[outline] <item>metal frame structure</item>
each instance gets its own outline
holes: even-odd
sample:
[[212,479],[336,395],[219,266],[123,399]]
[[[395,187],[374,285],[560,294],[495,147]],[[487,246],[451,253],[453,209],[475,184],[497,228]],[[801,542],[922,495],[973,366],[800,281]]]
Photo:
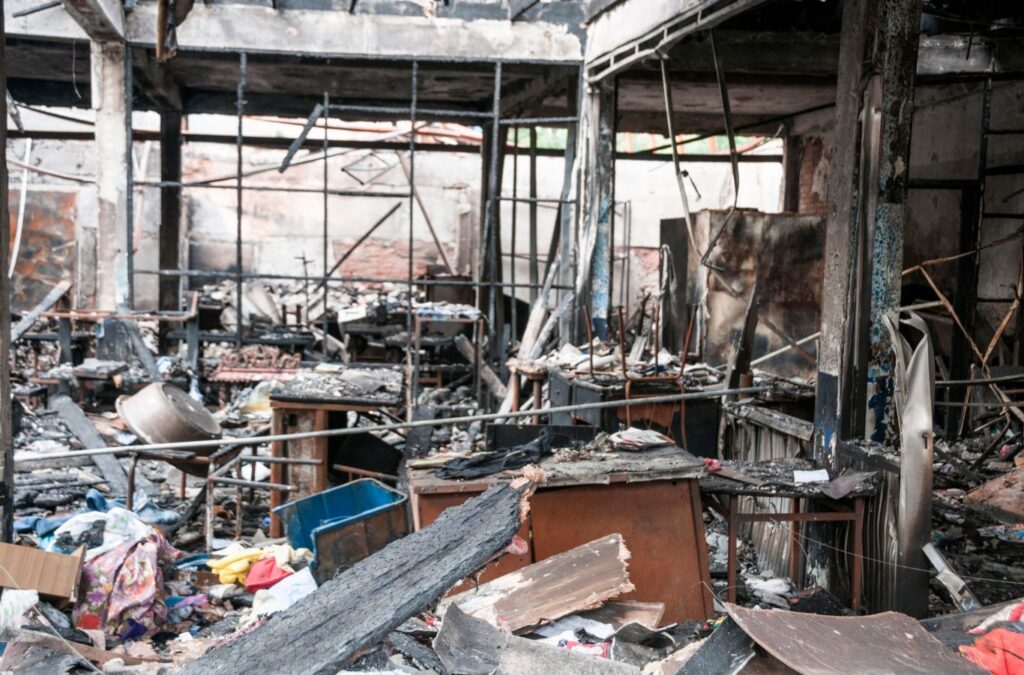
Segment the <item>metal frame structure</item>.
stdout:
[[[491,362],[496,364],[505,349],[502,331],[503,317],[497,316],[497,293],[507,289],[530,288],[532,294],[545,285],[532,278],[529,283],[517,282],[513,272],[511,281],[501,281],[501,263],[497,253],[500,248],[498,223],[500,202],[507,201],[513,204],[530,203],[532,232],[536,227],[536,205],[541,202],[562,205],[576,205],[577,197],[566,194],[579,116],[556,116],[523,118],[503,117],[501,109],[502,61],[494,60],[494,91],[490,111],[458,110],[419,106],[419,59],[410,59],[411,87],[409,105],[355,105],[332,102],[328,92],[324,92],[323,101],[315,106],[300,134],[292,143],[281,167],[284,172],[297,150],[307,144],[306,137],[320,119],[324,119],[324,137],[322,142],[323,184],[320,189],[282,186],[247,186],[244,182],[243,158],[247,79],[247,54],[239,51],[239,76],[236,92],[236,173],[234,185],[202,185],[197,187],[236,190],[235,271],[221,272],[187,269],[135,269],[132,246],[128,250],[129,296],[133,298],[135,275],[220,278],[234,279],[236,287],[237,324],[233,338],[238,346],[252,342],[243,332],[243,288],[246,280],[298,280],[318,283],[322,286],[359,282],[404,284],[409,288],[407,326],[408,331],[407,364],[412,377],[418,372],[419,354],[413,354],[413,294],[415,286],[469,286],[488,291],[487,316]],[[414,279],[414,259],[416,121],[424,118],[474,122],[491,127],[490,148],[481,147],[487,159],[483,237],[489,274],[484,278],[485,258],[481,257],[475,280]],[[248,190],[323,194],[323,269],[320,275],[293,275],[244,272],[243,267],[244,228],[243,218],[244,192]],[[334,275],[327,262],[330,256],[329,196],[347,196],[408,199],[409,212],[408,235],[408,273],[406,279]],[[332,114],[365,114],[368,119],[400,118],[409,120],[408,161],[409,190],[403,192],[332,189],[329,183],[328,162],[330,154],[329,122]],[[568,126],[566,157],[567,184],[563,188],[561,198],[539,199],[533,189],[530,198],[519,197],[515,187],[511,198],[500,195],[499,164],[504,158],[504,131],[522,126],[534,129],[538,126]],[[182,188],[193,186],[180,181],[135,181],[129,171],[129,195],[136,185]],[[189,326],[188,340],[231,340],[230,336],[199,334],[197,326]],[[563,237],[567,235],[570,209],[562,209],[562,222],[555,225]],[[327,295],[325,291],[322,331],[327,334]],[[582,86],[582,65],[573,64],[577,69],[577,86]],[[572,288],[564,283],[551,286],[558,293]],[[131,106],[126,109],[126,125],[131,134]],[[563,239],[561,256],[572,253]],[[535,169],[536,147],[531,147],[532,165]],[[192,361],[198,356],[196,350],[190,346]]]

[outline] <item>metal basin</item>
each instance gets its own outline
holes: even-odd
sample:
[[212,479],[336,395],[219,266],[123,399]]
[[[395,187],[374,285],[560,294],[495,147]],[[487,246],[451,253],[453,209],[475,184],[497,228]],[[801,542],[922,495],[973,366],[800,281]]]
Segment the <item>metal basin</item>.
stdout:
[[[222,437],[222,430],[216,419],[199,403],[182,390],[168,383],[152,383],[132,396],[120,396],[116,402],[116,408],[121,418],[132,432],[147,444],[153,444],[212,440]],[[180,460],[169,462],[186,473],[205,477],[207,463]],[[217,448],[198,447],[187,449],[199,456],[207,456],[213,453]]]

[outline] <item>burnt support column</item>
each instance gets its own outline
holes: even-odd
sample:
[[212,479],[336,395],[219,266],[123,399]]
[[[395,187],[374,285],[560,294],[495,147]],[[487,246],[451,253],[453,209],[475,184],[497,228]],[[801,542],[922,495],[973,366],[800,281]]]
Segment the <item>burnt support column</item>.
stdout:
[[612,238],[614,211],[615,179],[615,136],[617,105],[617,83],[604,80],[594,85],[588,97],[591,120],[588,130],[588,155],[593,164],[589,172],[590,177],[587,187],[588,218],[594,219],[595,241],[591,265],[590,292],[590,316],[595,336],[605,340],[610,307],[613,243]]
[[[837,442],[844,439],[863,438],[899,444],[898,436],[890,432],[894,417],[892,390],[893,353],[882,317],[899,309],[900,301],[914,81],[916,68],[922,0],[850,0],[844,4],[838,80],[834,150],[829,175],[824,277],[815,420],[814,456],[820,462],[838,469]],[[834,545],[818,543],[829,538],[823,527],[809,527],[808,573],[812,581],[824,586],[842,585],[833,573]],[[927,608],[928,575],[900,575],[895,607],[872,607],[876,610],[895,609],[916,615]]]
[[[181,187],[177,185],[161,187],[160,200],[159,265],[160,269],[177,269],[180,264],[181,232]],[[181,183],[181,175],[182,115],[180,111],[168,110],[160,113],[160,136],[161,182]],[[159,288],[159,310],[175,311],[180,309],[180,277],[171,277],[160,277]]]
[[830,168],[824,280],[817,386],[815,456],[834,465],[836,441],[865,435],[882,441],[891,416],[891,349],[880,317],[899,306],[903,252],[903,230],[906,213],[906,187],[921,0],[855,0],[844,4],[839,67],[834,152]]
[[867,434],[873,440],[884,442],[895,420],[892,392],[893,353],[889,335],[883,323],[883,315],[899,310],[901,300],[904,228],[907,218],[907,184],[909,172],[915,77],[918,53],[922,0],[876,0],[879,10],[876,51],[879,55],[873,84],[880,90],[879,123],[879,143],[874,147],[877,184],[869,186],[868,199],[874,200],[873,207],[864,213],[869,222],[873,221],[873,233],[870,241],[872,265],[870,293],[870,348],[868,354],[868,387]]

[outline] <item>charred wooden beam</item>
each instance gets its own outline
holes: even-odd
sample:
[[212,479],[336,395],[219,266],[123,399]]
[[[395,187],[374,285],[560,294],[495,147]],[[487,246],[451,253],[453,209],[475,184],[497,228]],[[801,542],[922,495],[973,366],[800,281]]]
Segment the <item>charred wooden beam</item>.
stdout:
[[510,543],[525,516],[525,502],[532,490],[532,483],[517,487],[505,483],[444,512],[434,524],[393,543],[329,581],[261,627],[208,654],[180,672],[184,675],[211,675],[248,672],[336,673],[365,649],[381,641],[409,617],[426,608],[466,576],[479,569]]

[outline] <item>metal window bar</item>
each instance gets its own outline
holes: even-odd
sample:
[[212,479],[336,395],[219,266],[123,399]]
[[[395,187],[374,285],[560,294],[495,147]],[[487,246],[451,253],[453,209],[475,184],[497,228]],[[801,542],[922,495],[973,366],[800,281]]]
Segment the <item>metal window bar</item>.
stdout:
[[236,190],[236,301],[236,327],[237,331],[236,344],[239,349],[243,346],[243,271],[243,142],[244,137],[243,132],[245,105],[245,93],[247,82],[247,56],[245,52],[239,52],[239,79],[236,91],[237,132],[236,141],[236,161],[237,167]]
[[[328,275],[329,243],[329,139],[330,131],[329,116],[331,107],[329,92],[325,90],[323,96],[322,117],[324,121],[322,174],[323,184],[323,241],[322,264],[323,277],[326,279]],[[322,309],[322,328],[323,332],[322,347],[322,353],[326,361],[328,355],[328,338],[329,334],[328,315],[328,293],[325,285],[323,294]]]
[[[509,260],[510,264],[510,277],[512,293],[511,304],[511,339],[515,339],[518,324],[517,319],[517,310],[518,300],[515,287],[516,279],[516,247],[518,203],[518,176],[519,150],[518,127],[514,126],[509,130],[513,139],[512,192],[510,250]],[[500,204],[501,195],[495,195]]]
[[[330,108],[338,112],[349,112],[372,113],[387,115],[413,116],[414,107],[362,105],[334,105]],[[451,109],[419,108],[415,110],[417,117],[467,118],[471,119],[486,120],[492,116],[490,112]]]
[[[530,258],[529,279],[531,284],[539,284],[539,278],[537,219],[537,201],[529,201],[529,252]],[[529,126],[530,151],[529,158],[530,169],[529,200],[537,200],[537,127]],[[537,289],[531,287],[530,294],[531,308],[538,296]]]
[[487,249],[488,267],[481,266],[481,269],[489,269],[489,286],[487,311],[489,339],[489,360],[495,365],[501,352],[500,338],[497,334],[499,327],[497,320],[497,287],[496,283],[500,261],[497,255],[497,224],[498,214],[496,197],[500,190],[499,173],[500,130],[502,67],[501,62],[496,62],[494,68],[494,88],[492,100],[492,114],[490,136],[490,149],[486,207],[485,212],[485,230],[483,242]]
[[124,49],[125,127],[127,150],[126,175],[126,212],[128,216],[126,220],[126,268],[127,300],[129,308],[134,309],[134,224],[134,157],[133,134],[133,73],[132,50],[127,45]]
[[410,123],[408,180],[410,196],[408,206],[408,277],[407,296],[408,308],[406,320],[407,330],[407,357],[409,365],[409,398],[407,408],[408,419],[412,421],[417,395],[420,363],[419,344],[419,335],[415,336],[416,349],[412,350],[414,338],[413,332],[421,330],[414,316],[414,253],[415,187],[415,127],[417,115],[418,91],[418,62],[414,59],[411,64],[410,103],[409,117]]
[[[409,198],[409,192],[394,192],[333,189],[329,189],[327,193],[333,196],[363,197]],[[232,190],[237,189],[237,185],[195,184],[187,184],[177,181],[142,182],[135,185],[158,188],[167,187],[178,187],[184,189],[227,189]],[[321,188],[308,188],[281,186],[243,186],[244,191],[282,192],[287,193],[308,193],[321,194],[325,191]]]

